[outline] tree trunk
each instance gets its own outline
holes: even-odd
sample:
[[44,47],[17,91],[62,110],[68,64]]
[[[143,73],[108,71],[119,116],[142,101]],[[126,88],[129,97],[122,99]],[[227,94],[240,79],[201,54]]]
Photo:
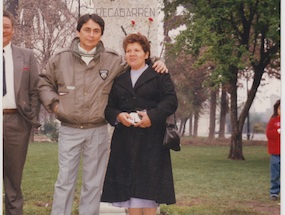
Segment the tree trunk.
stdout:
[[191,116],[189,118],[189,135],[190,137],[193,136],[193,114],[191,114]]
[[17,10],[19,6],[19,1],[17,0],[10,0],[9,3],[7,10],[13,14],[15,18],[17,15]]
[[237,103],[237,78],[238,70],[236,67],[232,67],[230,70],[232,77],[230,81],[230,85],[231,105],[230,109],[231,115],[231,123],[232,127],[230,151],[228,157],[229,159],[238,160],[243,160],[245,159],[243,155],[242,148],[242,129],[239,129],[238,115],[237,110],[238,110]]
[[180,125],[179,134],[180,132],[181,136],[184,136],[185,132],[186,122],[187,122],[187,118],[183,118],[183,116],[180,121]]
[[195,137],[195,139],[198,135],[198,127],[199,113],[198,112],[194,112],[194,122],[193,137]]
[[219,136],[217,137],[221,138],[225,138],[225,133],[226,117],[227,112],[228,114],[228,109],[227,92],[225,86],[222,86],[221,100],[220,111],[220,119],[219,132]]
[[208,139],[214,139],[215,137],[215,132],[216,116],[216,100],[217,95],[216,90],[211,90],[210,97],[210,117],[209,121],[210,119],[209,126],[209,132]]
[[238,130],[234,130],[232,133],[231,139],[231,143],[230,152],[228,156],[229,159],[238,160],[245,160],[244,156],[243,155],[242,138],[242,132]]

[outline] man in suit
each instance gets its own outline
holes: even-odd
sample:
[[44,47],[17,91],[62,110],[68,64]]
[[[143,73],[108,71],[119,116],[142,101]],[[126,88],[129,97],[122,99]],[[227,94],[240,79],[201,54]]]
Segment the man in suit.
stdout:
[[16,46],[11,43],[12,38],[14,34],[14,17],[9,11],[3,11],[3,100],[3,161],[3,178],[5,193],[5,209],[6,215],[23,215],[23,198],[21,188],[22,175],[26,157],[30,135],[32,127],[38,127],[41,125],[37,123],[40,104],[37,91],[38,75],[37,64],[32,50]]

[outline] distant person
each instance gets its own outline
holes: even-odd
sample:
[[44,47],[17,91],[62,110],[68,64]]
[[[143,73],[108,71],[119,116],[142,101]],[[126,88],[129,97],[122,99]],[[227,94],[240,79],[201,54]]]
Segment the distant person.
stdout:
[[[82,157],[82,185],[79,204],[79,215],[99,215],[99,207],[103,183],[109,152],[109,143],[107,122],[104,117],[104,112],[113,81],[117,76],[123,72],[127,65],[124,59],[114,51],[104,47],[101,38],[104,32],[105,24],[103,19],[96,14],[85,14],[79,18],[77,25],[77,37],[74,39],[69,47],[62,50],[50,58],[42,74],[40,74],[40,80],[38,85],[41,102],[48,112],[54,113],[61,122],[59,129],[59,140],[58,144],[59,148],[58,156],[59,172],[55,187],[52,209],[51,215],[70,215],[72,212],[72,206],[75,192],[79,166],[81,157]],[[157,61],[154,66],[157,71],[166,70],[164,63]]]
[[163,148],[163,140],[166,127],[166,118],[175,112],[178,104],[175,90],[169,74],[159,74],[153,70],[152,64],[149,60],[150,52],[150,43],[146,37],[140,34],[130,34],[123,40],[123,48],[125,52],[125,58],[130,68],[115,80],[110,94],[108,104],[105,111],[105,116],[108,122],[115,127],[111,143],[111,148],[110,157],[107,169],[101,202],[111,202],[114,206],[128,208],[129,215],[155,215],[159,204],[172,204],[176,203],[175,196],[170,153],[169,149]]
[[3,118],[3,182],[5,193],[5,211],[6,215],[23,215],[23,205],[24,201],[21,186],[23,170],[26,159],[30,135],[33,126],[39,128],[38,117],[40,105],[37,88],[39,72],[38,74],[37,62],[32,50],[13,45],[11,41],[15,30],[14,28],[15,22],[14,16],[9,12],[5,10],[3,12],[3,96],[2,100]]
[[277,200],[280,192],[280,130],[280,115],[281,111],[280,106],[280,100],[277,100],[273,107],[273,114],[268,123],[266,131],[266,135],[268,140],[268,152],[271,156],[270,161],[270,199],[274,201]]

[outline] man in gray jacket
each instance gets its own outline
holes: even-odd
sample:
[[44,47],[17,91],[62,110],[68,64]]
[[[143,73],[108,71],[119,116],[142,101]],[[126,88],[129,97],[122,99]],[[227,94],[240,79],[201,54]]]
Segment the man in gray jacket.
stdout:
[[[59,168],[59,172],[55,188],[52,210],[52,215],[70,215],[71,213],[79,165],[81,155],[83,160],[82,169],[82,186],[80,199],[79,212],[80,215],[99,215],[99,208],[102,186],[109,153],[109,146],[107,122],[104,117],[104,111],[107,103],[108,97],[114,78],[123,72],[127,66],[122,56],[118,55],[115,51],[105,48],[101,40],[104,30],[104,20],[99,16],[95,14],[86,14],[79,18],[77,26],[77,36],[72,42],[70,47],[62,50],[58,53],[51,57],[40,77],[38,88],[41,102],[50,113],[55,113],[56,117],[61,121],[61,125],[59,129],[59,151],[58,156]],[[159,61],[154,64],[157,71],[166,70],[164,63]]]

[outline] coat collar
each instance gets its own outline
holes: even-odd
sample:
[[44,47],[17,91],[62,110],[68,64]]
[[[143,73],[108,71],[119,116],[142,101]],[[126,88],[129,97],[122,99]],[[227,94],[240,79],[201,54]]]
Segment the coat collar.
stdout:
[[152,68],[153,64],[150,64],[148,68],[144,71],[138,79],[134,87],[132,87],[131,79],[130,74],[130,68],[127,69],[125,73],[118,77],[117,83],[121,86],[125,88],[134,93],[136,90],[137,89],[145,83],[154,78],[158,76],[159,74]]
[[[78,46],[80,42],[80,39],[77,37],[75,37],[72,41],[70,47],[68,49],[73,52],[75,56],[81,57],[82,54],[79,49]],[[104,45],[102,41],[99,41],[97,45],[96,46],[96,50],[94,54],[92,54],[93,56],[93,58],[98,58],[100,54],[104,51],[105,51],[105,49]]]

